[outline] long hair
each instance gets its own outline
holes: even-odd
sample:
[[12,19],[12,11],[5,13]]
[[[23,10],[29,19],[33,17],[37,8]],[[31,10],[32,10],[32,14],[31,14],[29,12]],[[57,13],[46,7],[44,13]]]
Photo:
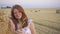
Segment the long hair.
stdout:
[[12,7],[11,14],[11,15],[15,25],[15,30],[17,30],[17,25],[18,21],[14,15],[14,9],[20,10],[18,11],[22,13],[22,15],[21,20],[20,18],[22,28],[26,27],[27,25],[28,27],[28,22],[27,24],[28,19],[27,15],[25,13],[23,8],[19,5],[15,5]]

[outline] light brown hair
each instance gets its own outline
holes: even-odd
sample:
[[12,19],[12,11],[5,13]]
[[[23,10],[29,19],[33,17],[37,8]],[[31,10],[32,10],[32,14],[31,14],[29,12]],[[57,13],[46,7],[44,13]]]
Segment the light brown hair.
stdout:
[[28,19],[27,15],[25,13],[23,8],[19,5],[14,5],[12,8],[11,13],[12,19],[15,25],[15,30],[17,30],[17,26],[18,20],[15,18],[14,13],[14,9],[17,9],[20,13],[21,11],[22,15],[21,19],[20,19],[22,24],[21,25],[23,29],[24,27],[28,26],[28,22],[27,24]]

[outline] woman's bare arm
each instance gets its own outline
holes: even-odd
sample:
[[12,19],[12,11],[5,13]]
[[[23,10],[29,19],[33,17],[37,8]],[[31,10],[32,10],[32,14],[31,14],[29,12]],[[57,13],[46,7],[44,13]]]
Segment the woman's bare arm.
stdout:
[[15,25],[14,25],[12,20],[10,20],[10,30],[13,32],[15,32]]
[[21,34],[25,34],[21,31],[15,31],[15,26],[12,21],[11,19],[10,21],[10,30],[15,33]]
[[33,22],[32,24],[31,22],[30,27],[32,34],[36,34],[36,32],[35,27]]

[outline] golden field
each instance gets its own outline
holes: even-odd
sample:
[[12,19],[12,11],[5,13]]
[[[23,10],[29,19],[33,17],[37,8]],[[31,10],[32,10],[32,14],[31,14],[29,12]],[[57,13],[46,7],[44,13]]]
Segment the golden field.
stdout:
[[[60,13],[56,13],[56,10],[60,10],[60,8],[31,8],[29,9],[25,9],[24,8],[25,12],[29,18],[32,18],[35,25],[36,30],[37,34],[60,34]],[[10,17],[11,11],[11,9],[10,8],[6,9],[8,8],[4,9],[0,9],[0,11],[4,12],[5,15],[9,17]]]

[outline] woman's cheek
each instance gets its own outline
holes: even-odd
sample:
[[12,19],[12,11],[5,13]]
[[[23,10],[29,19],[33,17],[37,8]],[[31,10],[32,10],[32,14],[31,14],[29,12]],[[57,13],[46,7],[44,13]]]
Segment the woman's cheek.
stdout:
[[14,14],[16,16],[14,17],[18,19],[22,18],[22,14]]
[[19,15],[21,19],[22,15],[22,14],[20,13]]
[[22,14],[18,14],[18,17],[19,19],[22,18]]

